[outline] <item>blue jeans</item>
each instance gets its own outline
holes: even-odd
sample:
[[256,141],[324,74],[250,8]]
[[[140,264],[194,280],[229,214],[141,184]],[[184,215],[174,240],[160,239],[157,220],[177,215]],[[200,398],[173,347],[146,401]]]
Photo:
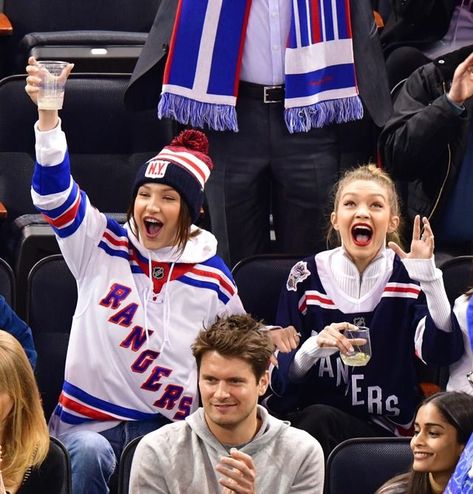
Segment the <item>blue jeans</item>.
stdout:
[[165,417],[158,415],[155,419],[123,422],[112,428],[99,433],[85,430],[65,433],[59,436],[60,441],[64,444],[70,455],[72,475],[72,494],[109,494],[108,483],[117,465],[122,452],[127,443],[136,437],[140,436],[157,429],[169,422]]

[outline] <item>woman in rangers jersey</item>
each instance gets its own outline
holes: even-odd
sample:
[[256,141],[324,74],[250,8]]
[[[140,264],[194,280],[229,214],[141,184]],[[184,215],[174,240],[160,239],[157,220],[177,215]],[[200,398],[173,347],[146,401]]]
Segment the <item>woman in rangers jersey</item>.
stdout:
[[[57,110],[38,110],[39,119],[35,126],[37,160],[33,177],[32,200],[54,229],[62,252],[78,284],[78,301],[72,325],[63,389],[50,422],[50,431],[64,442],[71,455],[74,494],[108,492],[107,484],[124,445],[132,439],[172,421],[183,419],[198,407],[197,372],[190,346],[199,330],[212,324],[217,316],[245,313],[229,270],[216,253],[216,239],[212,234],[193,225],[202,207],[204,186],[212,168],[205,135],[197,131],[185,131],[139,169],[132,190],[133,198],[128,214],[128,222],[123,226],[98,211],[70,175],[67,145]],[[33,102],[37,102],[39,78],[35,59],[30,57],[26,89]],[[295,330],[272,331],[273,340],[284,339],[284,335],[294,338]],[[61,77],[67,77],[72,69],[70,64]]]
[[[277,322],[285,326],[292,324],[301,334],[301,345],[295,352],[279,355],[279,367],[272,373],[272,386],[275,393],[268,401],[269,407],[288,417],[295,426],[306,430],[318,439],[327,455],[336,444],[350,437],[409,434],[417,405],[422,397],[416,382],[415,354],[427,363],[447,365],[459,359],[463,352],[462,335],[445,293],[441,271],[433,264],[434,237],[427,218],[422,219],[422,235],[420,217],[415,218],[410,252],[406,253],[400,248],[397,232],[399,225],[399,206],[394,184],[388,175],[372,164],[348,171],[336,188],[331,224],[341,243],[341,247],[321,252],[296,264],[291,271],[279,304]],[[352,343],[344,335],[344,330],[368,325],[371,334],[372,356],[365,366],[350,367],[341,362],[340,353],[349,354],[353,352]]]

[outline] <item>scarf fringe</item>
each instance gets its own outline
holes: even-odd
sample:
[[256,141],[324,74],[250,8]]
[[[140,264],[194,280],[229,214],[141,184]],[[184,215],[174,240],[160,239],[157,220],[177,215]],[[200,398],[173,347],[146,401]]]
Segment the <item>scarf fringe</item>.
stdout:
[[238,133],[238,127],[236,110],[234,106],[200,102],[186,97],[169,93],[162,93],[158,106],[158,118],[170,118],[176,120],[181,123],[193,127],[204,128],[206,124],[209,128],[220,131],[230,130]]
[[285,110],[285,122],[290,133],[303,132],[307,132],[314,128],[320,128],[335,123],[339,124],[362,119],[364,113],[362,102],[358,96],[354,96],[341,99],[322,101],[309,106],[289,108]]

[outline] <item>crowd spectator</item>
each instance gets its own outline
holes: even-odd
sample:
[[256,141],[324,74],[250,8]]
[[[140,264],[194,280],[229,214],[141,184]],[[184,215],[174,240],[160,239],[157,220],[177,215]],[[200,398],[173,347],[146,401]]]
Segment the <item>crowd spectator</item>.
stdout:
[[131,473],[130,492],[142,494],[195,494],[204,492],[241,493],[322,493],[324,481],[324,457],[319,443],[307,433],[296,429],[272,416],[257,402],[265,393],[269,382],[268,368],[274,347],[266,329],[247,315],[223,318],[199,333],[192,347],[199,371],[199,386],[203,406],[181,422],[168,425],[145,436],[138,445],[134,455]]
[[464,219],[469,215],[473,180],[472,98],[473,92],[473,45],[468,45],[416,70],[407,80],[395,101],[394,112],[381,133],[379,145],[383,167],[397,180],[404,191],[403,202],[410,219],[419,214],[429,218],[436,233],[436,246],[438,250],[453,254],[467,254],[472,252],[473,225]]
[[[397,232],[400,220],[399,205],[394,183],[386,173],[373,165],[366,165],[347,172],[336,188],[331,224],[339,239],[339,247],[319,253],[297,263],[291,270],[279,304],[277,322],[286,326],[293,325],[301,334],[301,345],[296,351],[279,355],[279,367],[272,371],[273,394],[267,402],[270,409],[289,419],[293,425],[309,432],[320,441],[326,456],[336,444],[350,437],[404,435],[409,434],[421,395],[417,383],[415,354],[425,362],[446,366],[458,360],[463,352],[462,334],[445,293],[441,271],[434,266],[434,236],[427,219],[415,217],[410,251],[406,252],[398,245]],[[341,359],[341,354],[352,355],[355,342],[344,337],[344,331],[367,325],[371,334],[372,356],[365,366],[349,367]]]
[[[458,392],[440,392],[425,399],[422,403],[417,412],[415,420],[415,431],[411,441],[411,447],[413,454],[413,463],[411,472],[393,478],[376,491],[376,494],[442,494],[446,493],[447,484],[473,431],[473,396]],[[461,491],[455,490],[450,493],[460,494]]]

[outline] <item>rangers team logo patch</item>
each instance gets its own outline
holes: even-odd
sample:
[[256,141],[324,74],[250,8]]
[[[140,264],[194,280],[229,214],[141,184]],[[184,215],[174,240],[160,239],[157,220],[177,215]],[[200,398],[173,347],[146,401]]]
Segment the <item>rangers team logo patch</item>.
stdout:
[[303,281],[310,276],[310,272],[307,267],[307,262],[303,261],[299,261],[296,265],[293,266],[289,275],[286,285],[287,291],[297,291],[297,284]]
[[164,276],[164,268],[161,266],[154,266],[152,272],[152,277],[158,280],[162,279]]

